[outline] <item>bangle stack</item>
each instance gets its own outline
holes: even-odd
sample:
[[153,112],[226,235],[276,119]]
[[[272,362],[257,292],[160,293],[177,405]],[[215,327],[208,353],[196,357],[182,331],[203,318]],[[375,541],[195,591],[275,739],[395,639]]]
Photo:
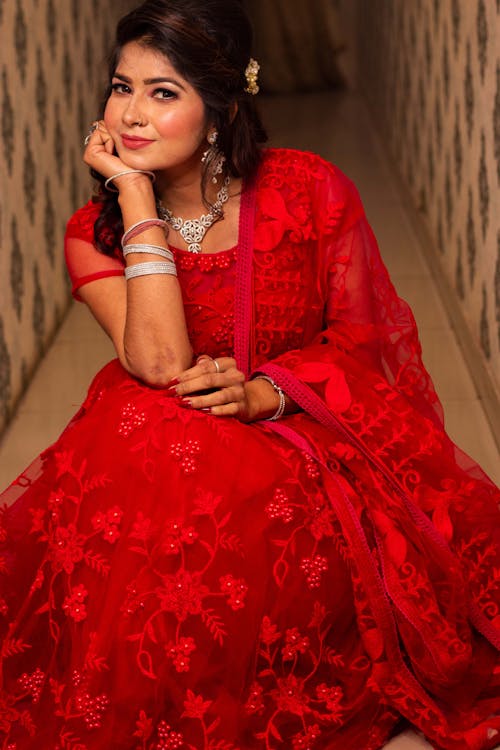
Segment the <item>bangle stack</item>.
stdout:
[[268,418],[263,421],[276,421],[280,419],[283,415],[285,411],[286,405],[286,400],[284,391],[281,388],[273,379],[266,375],[257,375],[253,380],[260,379],[265,380],[270,383],[278,395],[279,397],[279,404],[275,414]]
[[141,243],[140,244],[126,242],[133,238],[147,229],[154,226],[159,226],[165,229],[167,225],[165,221],[156,217],[157,218],[144,219],[132,225],[124,234],[122,240],[122,248],[124,257],[130,254],[139,253],[155,255],[160,256],[165,261],[150,261],[131,265],[125,268],[125,278],[127,281],[133,278],[150,275],[163,274],[177,276],[176,265],[172,251],[159,245]]

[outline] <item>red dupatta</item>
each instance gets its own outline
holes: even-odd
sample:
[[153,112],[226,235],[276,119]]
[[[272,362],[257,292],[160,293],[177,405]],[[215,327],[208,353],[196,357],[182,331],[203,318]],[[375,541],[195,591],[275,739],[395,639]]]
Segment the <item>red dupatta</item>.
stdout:
[[[464,683],[472,696],[483,685],[473,663],[493,659],[490,644],[500,647],[498,590],[500,581],[499,553],[498,492],[479,467],[452,443],[444,431],[441,406],[423,362],[415,322],[409,306],[398,297],[383,263],[354,185],[337,170],[316,156],[289,151],[269,151],[261,170],[258,193],[251,185],[242,197],[236,300],[235,354],[240,368],[249,376],[258,372],[271,376],[313,421],[296,416],[265,425],[319,461],[324,486],[341,526],[352,567],[359,620],[366,648],[374,662],[377,681],[387,700],[405,716],[420,707],[423,731],[447,747],[487,747],[487,730],[493,748],[500,718],[489,718],[488,727],[453,732],[451,715],[465,708]],[[301,258],[314,291],[310,309],[323,305],[323,325],[306,332],[301,346],[272,357],[271,324],[260,320],[259,290],[270,297],[286,317],[286,284],[281,299],[270,280],[281,256],[291,256],[301,246],[308,248]],[[498,708],[492,701],[481,704],[486,716]],[[473,634],[478,630],[487,641]]]

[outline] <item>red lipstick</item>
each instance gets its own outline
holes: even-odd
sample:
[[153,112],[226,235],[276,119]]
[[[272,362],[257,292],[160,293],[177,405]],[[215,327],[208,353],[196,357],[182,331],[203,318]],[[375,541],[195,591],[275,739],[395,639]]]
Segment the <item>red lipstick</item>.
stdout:
[[129,135],[122,135],[121,139],[124,146],[129,149],[135,150],[143,148],[149,145],[154,142],[151,140]]

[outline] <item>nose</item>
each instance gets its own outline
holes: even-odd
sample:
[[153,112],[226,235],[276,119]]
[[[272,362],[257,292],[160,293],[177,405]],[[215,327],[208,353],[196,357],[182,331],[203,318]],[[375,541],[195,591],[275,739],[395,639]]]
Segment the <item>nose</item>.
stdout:
[[144,114],[141,110],[136,99],[133,97],[130,98],[127,106],[123,112],[122,119],[124,123],[129,127],[136,125],[141,126],[145,124],[146,119]]

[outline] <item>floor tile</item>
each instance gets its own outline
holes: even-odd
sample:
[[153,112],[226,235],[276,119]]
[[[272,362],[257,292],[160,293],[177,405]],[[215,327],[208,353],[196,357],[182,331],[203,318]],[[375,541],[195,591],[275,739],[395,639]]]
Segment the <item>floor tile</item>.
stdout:
[[432,746],[425,741],[421,736],[411,731],[406,731],[394,738],[385,746],[384,750],[432,750]]
[[397,276],[392,274],[394,283],[399,296],[405,300],[411,308],[420,332],[426,329],[449,329],[449,322],[443,305],[430,276]]
[[468,401],[444,399],[443,404],[445,415],[445,425],[450,438],[467,454],[478,462],[486,473],[500,487],[500,460],[499,451],[492,434],[491,429],[480,400],[476,399]]

